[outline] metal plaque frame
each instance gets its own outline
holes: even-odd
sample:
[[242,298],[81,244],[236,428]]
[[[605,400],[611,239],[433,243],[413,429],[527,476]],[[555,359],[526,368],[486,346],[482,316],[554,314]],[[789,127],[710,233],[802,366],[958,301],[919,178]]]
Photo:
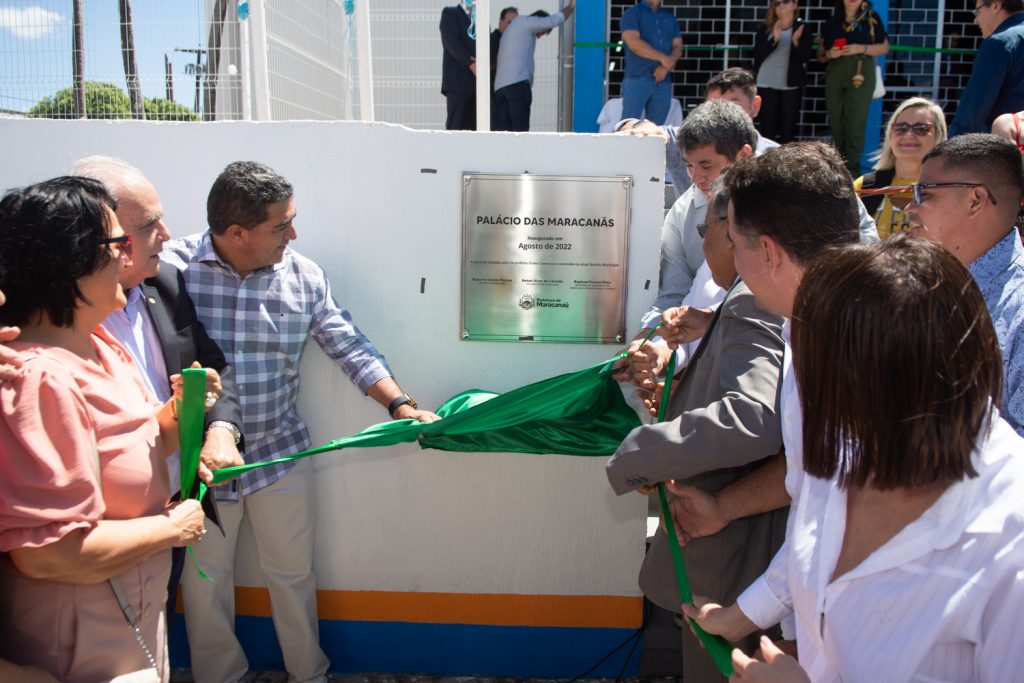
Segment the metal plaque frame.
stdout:
[[462,191],[462,242],[461,337],[467,340],[621,344],[624,340],[627,291],[628,230],[633,179],[629,176],[562,176],[556,175],[464,173]]

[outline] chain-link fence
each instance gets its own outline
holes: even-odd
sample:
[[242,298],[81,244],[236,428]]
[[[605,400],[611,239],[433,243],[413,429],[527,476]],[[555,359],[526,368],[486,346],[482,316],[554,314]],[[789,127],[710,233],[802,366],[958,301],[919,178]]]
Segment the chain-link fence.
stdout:
[[[187,0],[33,0],[29,3],[0,0],[0,115],[70,118],[139,118],[163,120],[217,120],[251,118],[267,120],[331,120],[360,118],[360,108],[357,3],[344,0]],[[438,29],[441,7],[456,0],[371,0],[369,15],[376,119],[426,129],[444,128],[445,101],[440,91],[442,49]],[[532,130],[557,131],[559,44],[557,33],[537,42]],[[492,1],[491,15],[495,25],[501,8],[515,3],[522,13],[555,8],[557,0]]]
[[132,118],[191,120],[202,114],[203,90],[205,4],[200,0],[158,3],[123,0],[33,0],[32,4],[7,2],[0,5],[0,108],[9,116]]

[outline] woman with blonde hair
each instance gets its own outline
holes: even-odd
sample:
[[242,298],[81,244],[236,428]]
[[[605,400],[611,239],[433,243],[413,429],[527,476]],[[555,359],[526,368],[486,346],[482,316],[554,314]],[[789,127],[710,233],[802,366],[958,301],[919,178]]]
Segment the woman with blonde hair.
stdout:
[[922,97],[912,97],[902,102],[891,116],[885,129],[884,140],[873,172],[856,179],[853,184],[868,212],[873,216],[881,239],[886,239],[897,233],[909,230],[912,225],[904,210],[911,200],[911,187],[918,179],[923,157],[936,145],[947,138],[947,128],[943,111],[936,103]]

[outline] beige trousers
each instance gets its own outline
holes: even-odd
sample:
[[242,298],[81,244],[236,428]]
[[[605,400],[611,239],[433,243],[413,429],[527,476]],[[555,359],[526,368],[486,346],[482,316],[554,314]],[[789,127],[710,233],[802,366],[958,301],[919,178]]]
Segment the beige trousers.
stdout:
[[234,568],[238,535],[243,521],[254,531],[259,564],[270,598],[273,621],[291,683],[324,683],[329,662],[319,645],[315,576],[312,572],[314,532],[315,486],[312,463],[303,459],[287,474],[275,483],[236,502],[218,501],[218,509],[226,537],[211,525],[202,542],[195,546],[196,560],[213,581],[203,581],[192,567],[186,566],[183,577],[183,597],[193,676],[196,683],[234,683],[242,678],[248,669],[248,662],[234,632],[235,607]]

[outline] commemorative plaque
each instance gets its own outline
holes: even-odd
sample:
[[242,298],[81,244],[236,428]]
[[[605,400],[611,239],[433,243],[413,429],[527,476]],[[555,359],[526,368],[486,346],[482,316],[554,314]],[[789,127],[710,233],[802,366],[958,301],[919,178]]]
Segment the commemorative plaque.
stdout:
[[629,201],[632,179],[627,176],[599,177],[468,173],[463,175],[462,232],[462,338],[469,340],[517,341],[622,344],[625,334],[626,272]]

